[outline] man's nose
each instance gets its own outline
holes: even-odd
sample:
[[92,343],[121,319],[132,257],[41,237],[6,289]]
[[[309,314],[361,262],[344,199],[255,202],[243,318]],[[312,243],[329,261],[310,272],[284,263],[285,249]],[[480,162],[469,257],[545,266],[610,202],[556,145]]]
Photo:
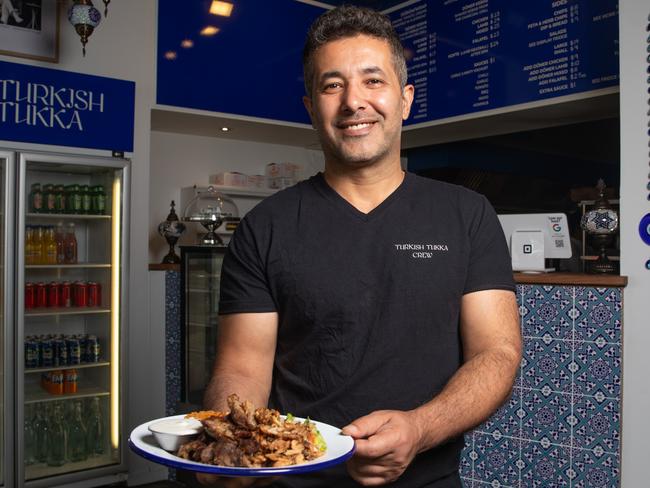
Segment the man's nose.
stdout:
[[342,96],[341,105],[341,111],[349,113],[353,113],[366,107],[366,101],[362,89],[358,85],[351,83],[346,86]]

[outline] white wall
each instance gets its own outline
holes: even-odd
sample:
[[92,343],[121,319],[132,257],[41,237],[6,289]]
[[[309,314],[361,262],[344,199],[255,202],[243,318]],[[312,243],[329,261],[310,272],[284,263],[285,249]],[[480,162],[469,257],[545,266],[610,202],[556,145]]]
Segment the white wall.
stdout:
[[650,323],[648,319],[648,304],[650,297],[650,273],[643,264],[650,258],[650,248],[641,241],[637,229],[641,217],[650,211],[650,202],[647,198],[650,156],[648,143],[649,99],[646,68],[650,65],[645,61],[648,55],[646,39],[650,33],[645,30],[649,23],[650,3],[646,0],[620,0],[619,6],[620,21],[621,171],[621,274],[628,276],[629,281],[624,293],[624,304],[623,345],[622,484],[623,488],[632,488],[648,486],[648,453],[650,449],[650,422],[648,416],[650,409]]
[[[60,21],[60,52],[58,64],[40,62],[0,55],[0,60],[136,81],[135,137],[132,161],[131,215],[130,236],[129,319],[125,332],[127,341],[128,375],[123,386],[127,392],[128,416],[123,426],[129,431],[132,427],[152,418],[164,415],[164,393],[149,380],[159,376],[164,369],[164,351],[153,350],[151,336],[159,334],[160,328],[150,328],[147,306],[133,306],[148,302],[148,238],[150,109],[154,101],[157,6],[156,0],[112,0],[109,6],[109,13],[89,39],[86,57],[82,57],[81,45],[77,34],[67,20],[66,10],[72,2],[64,1]],[[166,477],[166,470],[132,454],[124,444],[128,454],[130,483]],[[102,2],[95,2],[96,7],[103,11]]]
[[[175,200],[177,213],[181,218],[182,210],[179,203],[181,187],[208,186],[209,175],[225,171],[236,171],[248,174],[263,174],[266,164],[272,162],[292,162],[302,166],[304,178],[314,174],[323,168],[323,159],[322,152],[297,147],[178,134],[152,131],[151,136],[151,151],[149,245],[151,262],[159,262],[169,249],[166,242],[157,232],[158,224],[165,219],[169,211],[170,201]],[[241,216],[258,202],[253,199],[243,199],[235,197]],[[196,234],[188,229],[178,244],[194,244]]]

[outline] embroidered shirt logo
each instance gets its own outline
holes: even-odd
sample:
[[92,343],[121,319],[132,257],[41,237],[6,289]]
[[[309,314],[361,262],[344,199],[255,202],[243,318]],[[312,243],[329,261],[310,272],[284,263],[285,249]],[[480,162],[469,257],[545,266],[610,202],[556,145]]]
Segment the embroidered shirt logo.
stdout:
[[433,257],[435,253],[446,252],[449,250],[447,244],[413,244],[406,243],[402,244],[394,244],[396,250],[398,251],[410,253],[410,257],[418,259],[428,259]]

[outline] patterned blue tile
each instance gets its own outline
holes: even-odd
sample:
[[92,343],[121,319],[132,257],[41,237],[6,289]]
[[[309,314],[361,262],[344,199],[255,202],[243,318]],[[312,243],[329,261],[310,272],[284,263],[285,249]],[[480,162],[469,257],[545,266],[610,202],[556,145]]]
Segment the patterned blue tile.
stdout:
[[573,483],[573,488],[615,488],[619,487],[620,470],[620,458],[615,455],[603,454],[599,455],[591,451],[586,451],[574,450],[573,455],[573,468],[576,474],[576,477]]
[[518,486],[519,482],[519,470],[516,465],[519,458],[520,448],[520,441],[515,439],[505,437],[482,434],[474,434],[474,450],[477,454],[477,458],[474,464],[474,480],[482,481],[494,484],[496,480],[502,486]]
[[180,400],[181,384],[180,372],[181,370],[181,353],[180,349],[181,339],[181,323],[180,310],[181,292],[180,273],[175,271],[165,271],[165,333],[166,353],[165,351],[166,373],[166,415],[172,415],[176,413],[175,409]]
[[587,449],[601,452],[618,453],[620,446],[620,408],[618,400],[604,399],[600,401],[593,397],[579,397],[574,400],[574,415],[576,419],[573,436],[573,447]]
[[505,403],[489,418],[474,430],[485,433],[491,433],[498,432],[502,435],[520,437],[520,419],[517,414],[520,407],[521,388],[515,387],[511,395]]
[[572,380],[572,373],[569,367],[572,361],[572,351],[568,342],[555,340],[548,338],[530,338],[525,340],[522,358],[523,364],[522,373],[523,387],[541,389],[546,386],[550,387],[553,391],[566,391]]
[[570,468],[570,453],[567,447],[556,446],[534,442],[531,442],[523,445],[521,460],[521,486],[527,488],[550,488],[571,487],[571,482],[570,477],[568,472]]
[[572,320],[569,316],[572,306],[572,295],[568,292],[566,287],[547,286],[532,288],[531,292],[522,296],[520,307],[522,315],[523,336],[534,337],[542,337],[548,334],[551,338],[572,339]]
[[619,398],[621,393],[621,349],[620,345],[599,341],[595,343],[587,342],[580,342],[575,354],[576,371],[574,380],[578,391],[582,394],[595,395],[599,392],[609,397]]
[[620,342],[621,332],[621,313],[622,305],[620,289],[584,288],[581,294],[576,296],[576,308],[577,312],[576,323],[576,339],[590,341],[603,340],[616,343]]
[[467,434],[465,437],[465,446],[463,450],[461,455],[459,473],[461,477],[471,478],[473,471],[473,463],[476,458],[476,454],[473,450],[473,444],[474,434]]
[[521,415],[523,416],[522,433],[522,438],[538,441],[549,441],[555,444],[570,444],[571,427],[569,418],[571,414],[571,395],[550,392],[546,394],[536,390],[525,391],[523,398],[523,402]]

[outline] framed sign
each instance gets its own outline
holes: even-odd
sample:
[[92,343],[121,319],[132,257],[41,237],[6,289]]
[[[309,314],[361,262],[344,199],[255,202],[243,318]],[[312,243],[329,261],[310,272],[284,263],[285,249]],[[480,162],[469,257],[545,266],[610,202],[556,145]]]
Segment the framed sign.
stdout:
[[0,54],[52,62],[58,62],[59,9],[57,0],[0,0]]

